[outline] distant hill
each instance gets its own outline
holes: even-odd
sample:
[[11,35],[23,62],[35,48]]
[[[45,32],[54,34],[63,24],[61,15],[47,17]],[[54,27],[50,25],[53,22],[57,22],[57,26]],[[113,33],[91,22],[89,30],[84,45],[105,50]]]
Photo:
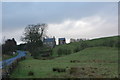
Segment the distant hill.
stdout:
[[[120,36],[109,36],[111,37],[106,37],[98,38],[90,40],[83,41],[87,44],[88,47],[96,47],[100,46],[113,47],[119,47],[119,45],[118,45],[120,42]],[[66,49],[71,50],[71,53],[75,53],[75,49],[80,47],[80,46],[82,42],[75,42],[71,43],[62,45],[58,45],[54,48],[52,52],[53,56],[57,56],[58,50],[59,49]]]

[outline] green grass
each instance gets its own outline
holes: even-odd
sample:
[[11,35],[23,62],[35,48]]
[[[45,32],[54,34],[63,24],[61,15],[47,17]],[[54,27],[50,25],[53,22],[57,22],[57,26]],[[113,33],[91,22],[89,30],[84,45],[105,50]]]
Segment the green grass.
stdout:
[[[101,78],[99,77],[105,78],[103,77],[111,78],[118,77],[117,73],[118,71],[118,50],[117,48],[105,47],[95,47],[91,48],[88,48],[79,52],[72,54],[61,57],[56,58],[51,60],[40,60],[34,59],[32,58],[28,55],[26,60],[20,62],[18,66],[10,76],[12,78],[52,78],[54,77],[58,78],[63,77],[79,77],[81,78],[86,77],[90,77],[87,75],[91,74],[89,70],[86,70],[90,68],[88,67],[97,68],[97,70],[95,70],[95,73],[96,77]],[[73,75],[69,74],[69,69],[72,67],[76,67],[85,68],[86,75],[78,73],[77,75]],[[52,69],[53,67],[64,68],[68,67],[67,71],[64,73],[53,72]],[[28,76],[28,72],[30,71],[34,72],[34,76]],[[73,63],[69,62],[72,60],[78,60],[81,62],[77,63]],[[74,44],[71,45],[75,46]],[[93,61],[95,60],[96,62]],[[67,46],[66,44],[65,46]]]

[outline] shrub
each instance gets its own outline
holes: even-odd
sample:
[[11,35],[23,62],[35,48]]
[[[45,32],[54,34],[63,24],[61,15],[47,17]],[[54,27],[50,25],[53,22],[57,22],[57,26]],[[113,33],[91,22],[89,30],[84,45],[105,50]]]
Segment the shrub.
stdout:
[[58,56],[71,54],[71,50],[70,49],[66,49],[60,48],[57,50]]
[[71,54],[71,50],[69,49],[65,49],[65,51],[64,51],[66,55]]
[[74,51],[75,53],[80,51],[80,47],[79,46],[75,48]]
[[85,48],[89,47],[87,43],[84,41],[83,41],[80,46],[81,46],[81,49],[85,49]]
[[111,40],[107,39],[109,40],[106,39],[102,44],[102,46],[113,47],[115,46],[116,41],[115,40]]
[[66,69],[64,68],[53,68],[53,72],[57,72],[56,71],[60,73],[61,72],[66,72]]
[[120,40],[119,38],[116,42],[115,40],[115,47],[120,48],[120,44],[119,46],[120,42]]
[[58,72],[66,72],[66,69],[62,68],[60,68],[59,67]]
[[33,58],[38,59],[40,57],[47,57],[51,56],[51,54],[52,50],[48,47],[44,46],[43,47],[39,47],[33,50],[32,53]]
[[60,48],[57,50],[58,56],[61,56],[63,52],[61,48]]
[[31,71],[29,71],[28,74],[28,76],[33,76],[35,74]]
[[57,68],[53,68],[53,72],[57,71],[59,69]]

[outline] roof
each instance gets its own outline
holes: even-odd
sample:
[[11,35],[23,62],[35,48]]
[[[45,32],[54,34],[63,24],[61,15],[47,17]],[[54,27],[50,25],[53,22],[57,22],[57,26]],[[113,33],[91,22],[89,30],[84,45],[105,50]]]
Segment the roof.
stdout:
[[55,41],[55,38],[48,38],[43,40],[45,41],[43,42],[51,42]]
[[65,38],[59,38],[59,40],[65,40]]

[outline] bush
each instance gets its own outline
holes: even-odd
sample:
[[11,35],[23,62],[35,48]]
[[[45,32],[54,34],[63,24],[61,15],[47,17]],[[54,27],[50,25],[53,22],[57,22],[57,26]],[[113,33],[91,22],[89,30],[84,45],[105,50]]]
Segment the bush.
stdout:
[[113,47],[114,47],[115,43],[115,41],[113,40],[105,40],[102,44],[102,46]]
[[61,56],[63,52],[61,48],[60,48],[57,50],[58,56]]
[[60,48],[57,50],[58,56],[71,54],[71,50],[70,49],[66,49]]
[[120,48],[120,44],[119,46],[120,42],[120,40],[119,37],[117,41],[115,41],[115,47]]
[[28,74],[28,76],[33,76],[35,74],[31,71],[29,71]]
[[79,46],[75,48],[74,51],[75,53],[80,51],[80,47]]
[[89,47],[87,43],[84,41],[82,41],[80,45],[80,49],[82,50],[88,47]]
[[31,52],[33,57],[33,58],[38,59],[40,57],[49,57],[51,54],[52,50],[50,48],[43,46],[44,47],[39,47],[35,49]]
[[71,54],[71,50],[69,49],[65,49],[65,53],[66,55]]
[[64,68],[53,68],[53,72],[60,72],[58,73],[62,72],[66,72],[66,69]]

